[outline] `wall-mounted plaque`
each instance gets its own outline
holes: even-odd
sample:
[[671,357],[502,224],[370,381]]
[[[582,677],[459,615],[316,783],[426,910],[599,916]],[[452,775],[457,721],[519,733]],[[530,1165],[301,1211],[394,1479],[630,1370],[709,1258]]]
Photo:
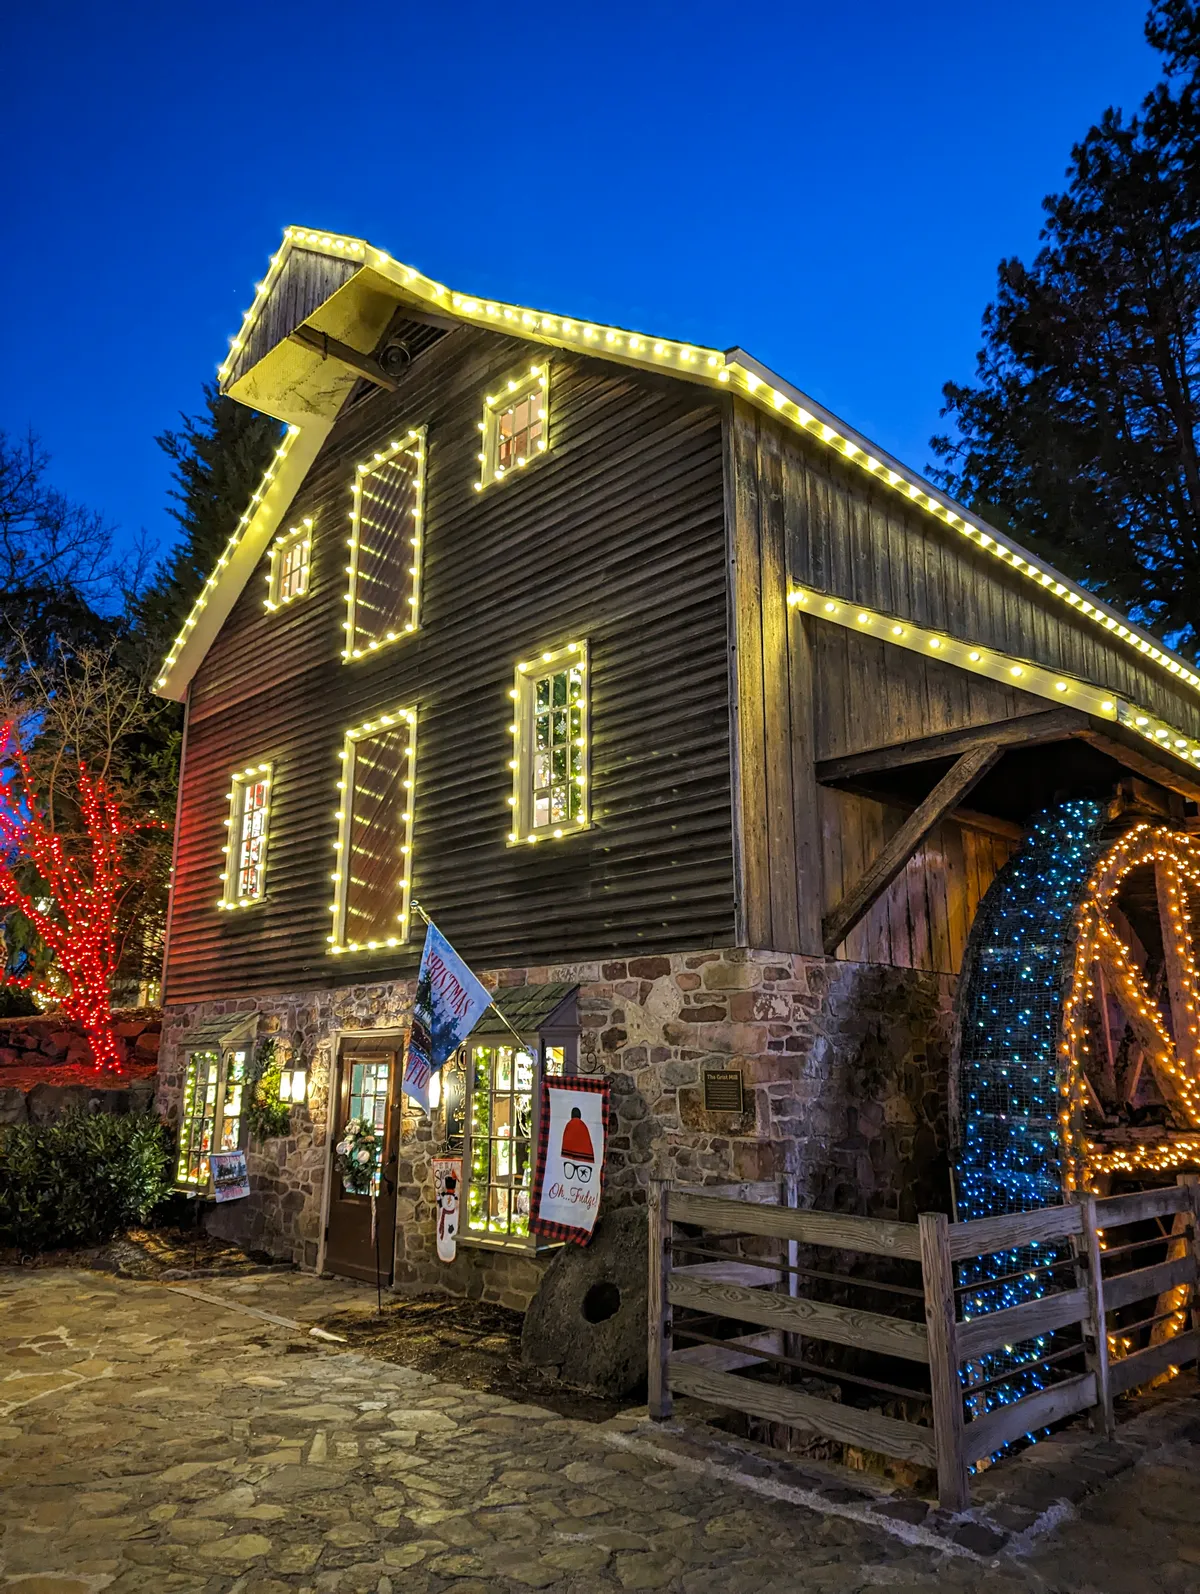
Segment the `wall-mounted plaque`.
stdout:
[[705,1111],[741,1114],[744,1109],[743,1086],[743,1075],[739,1069],[718,1070],[710,1069],[703,1071],[703,1103]]

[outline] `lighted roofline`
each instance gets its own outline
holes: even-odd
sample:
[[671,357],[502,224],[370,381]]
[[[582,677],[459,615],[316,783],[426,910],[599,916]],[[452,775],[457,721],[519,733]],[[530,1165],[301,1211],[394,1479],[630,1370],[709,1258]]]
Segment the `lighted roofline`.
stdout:
[[[1119,640],[1132,643],[1137,655],[1163,665],[1170,674],[1200,689],[1200,677],[1189,663],[1117,611],[1039,557],[1033,558],[1023,544],[998,532],[995,528],[895,458],[743,350],[735,347],[726,352],[727,367],[734,378],[740,377],[761,407],[776,411],[866,471],[972,541],[974,545],[1009,563],[1043,590],[1065,602]],[[761,385],[769,389],[770,403],[757,391]],[[777,403],[776,394],[784,398],[784,406]],[[788,404],[799,414],[787,414]]]
[[[758,407],[813,437],[1007,565],[1129,647],[1135,655],[1159,665],[1173,677],[1200,691],[1200,675],[1184,660],[1116,610],[996,530],[740,348],[725,351],[533,309],[454,290],[359,238],[291,226],[286,231],[218,373],[222,389],[290,252],[298,247],[370,268],[406,295],[465,322],[516,335],[546,346],[576,350],[742,393]],[[156,688],[166,696],[178,695],[170,678],[179,664],[181,674],[191,674],[181,656],[209,643],[208,627],[197,623],[218,578],[214,571],[164,666]],[[258,539],[233,537],[230,544],[246,543],[248,554]]]

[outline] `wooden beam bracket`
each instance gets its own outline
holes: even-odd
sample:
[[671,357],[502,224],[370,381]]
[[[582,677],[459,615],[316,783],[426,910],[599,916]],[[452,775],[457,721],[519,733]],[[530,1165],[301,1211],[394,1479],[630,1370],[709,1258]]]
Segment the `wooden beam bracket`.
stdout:
[[392,392],[398,391],[398,382],[384,371],[372,357],[362,353],[329,334],[303,324],[289,334],[290,340],[309,350],[320,354],[323,359],[332,359],[345,366],[379,387]]
[[830,957],[893,881],[932,830],[949,814],[1002,755],[1004,747],[996,742],[984,742],[965,751],[888,842],[856,883],[823,920],[822,937],[825,954]]

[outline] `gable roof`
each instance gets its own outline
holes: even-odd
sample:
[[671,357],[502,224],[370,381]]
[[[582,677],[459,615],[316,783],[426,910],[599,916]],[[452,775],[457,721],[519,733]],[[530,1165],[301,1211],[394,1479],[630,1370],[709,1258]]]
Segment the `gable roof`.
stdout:
[[155,688],[161,696],[181,700],[196,669],[276,531],[356,380],[354,369],[322,357],[322,336],[369,357],[396,314],[406,308],[428,315],[521,337],[542,346],[571,350],[731,392],[816,440],[965,539],[1029,579],[1048,602],[1068,605],[1089,623],[1200,693],[1200,674],[1146,631],[973,514],[737,346],[725,351],[537,310],[453,290],[363,240],[294,226],[287,230],[219,371],[221,391],[288,423],[288,434],[163,663]]

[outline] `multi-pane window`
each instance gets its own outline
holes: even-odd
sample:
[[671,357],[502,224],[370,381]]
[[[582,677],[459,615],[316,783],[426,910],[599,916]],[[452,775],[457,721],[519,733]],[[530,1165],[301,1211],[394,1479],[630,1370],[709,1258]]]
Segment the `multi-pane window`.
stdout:
[[541,1075],[562,1075],[566,1067],[564,1047],[531,1041],[527,1044],[477,1044],[467,1047],[468,1119],[464,1166],[467,1170],[467,1236],[499,1243],[530,1244],[530,1202],[536,1144],[536,1115]]
[[312,518],[306,518],[300,525],[291,529],[275,541],[270,550],[269,596],[265,607],[272,610],[306,594],[308,590],[312,549]]
[[415,428],[357,467],[353,488],[344,660],[361,658],[417,629],[419,618],[422,504],[424,489],[425,430]]
[[477,490],[529,465],[548,450],[549,388],[549,368],[535,364],[522,376],[509,379],[499,393],[487,395],[481,428],[484,445],[479,455],[481,475]]
[[[365,1119],[374,1127],[377,1143],[381,1145],[385,1136],[391,1065],[389,1061],[352,1061],[350,1082],[348,1120]],[[374,1173],[371,1194],[377,1196],[380,1192],[381,1167],[377,1166]]]
[[407,939],[411,860],[416,723],[415,709],[398,709],[349,731],[342,750],[338,816],[339,824],[332,932],[328,938],[333,953],[395,947]]
[[224,888],[221,907],[247,906],[264,898],[271,770],[269,763],[249,767],[234,774],[229,795],[228,841],[225,850],[227,861],[223,876]]
[[584,643],[571,643],[567,647],[518,664],[512,695],[518,708],[512,728],[514,739],[512,810],[514,823],[508,835],[511,843],[534,841],[544,836],[559,838],[585,827],[589,821],[588,780],[588,722],[587,649]]
[[203,1191],[210,1183],[210,1154],[215,1151],[230,1151],[240,1148],[243,1098],[248,1050],[241,1048],[224,1050],[213,1048],[193,1051],[187,1056],[176,1177],[177,1186]]

